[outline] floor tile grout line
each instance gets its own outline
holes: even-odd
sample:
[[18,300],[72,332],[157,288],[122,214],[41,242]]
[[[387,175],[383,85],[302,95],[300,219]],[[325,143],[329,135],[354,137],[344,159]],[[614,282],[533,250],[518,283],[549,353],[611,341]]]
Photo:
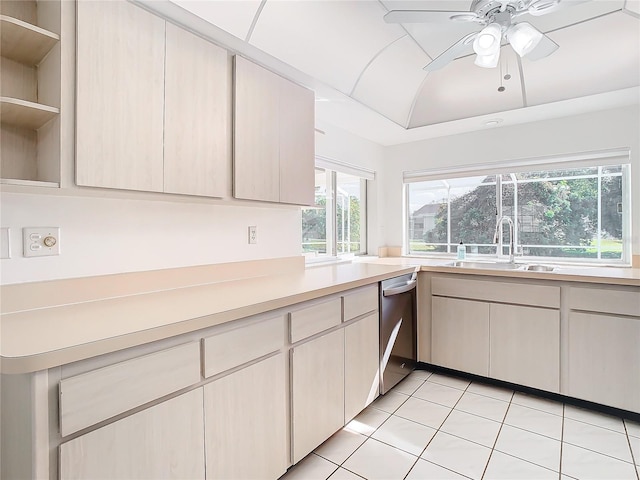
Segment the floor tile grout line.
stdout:
[[569,442],[564,441],[561,443],[565,444],[570,445],[574,447],[601,455],[615,460],[629,464],[634,465],[633,461],[624,460],[620,458],[603,452],[603,451],[599,450],[595,450],[591,448],[588,448],[584,446]]
[[[389,414],[385,411],[379,409],[375,409],[386,414],[388,414],[388,417],[378,426],[372,430],[371,434],[365,435],[359,432],[356,432],[366,437],[365,441],[360,444],[354,451],[350,453],[340,465],[339,463],[339,468],[345,468],[347,471],[348,469],[342,466],[370,439],[388,445],[384,442],[372,437],[372,435],[386,423],[394,414]],[[404,451],[392,445],[389,445],[390,446],[402,452],[404,452]],[[372,408],[376,408],[371,405],[370,406]],[[344,429],[347,426],[345,425],[346,426],[342,428]],[[356,472],[351,472],[354,473]]]
[[561,440],[557,438],[547,435],[525,428],[521,427],[505,422],[502,422],[506,425],[512,428],[513,428],[526,432],[536,435],[544,437],[544,438],[554,440],[560,442]]
[[561,431],[560,448],[560,455],[559,476],[559,480],[562,480],[562,475],[563,457],[564,435],[565,413],[566,406],[563,402],[562,410],[563,414],[562,419],[562,427]]
[[513,402],[516,406],[527,408],[552,415],[559,417],[563,417],[563,414],[559,414],[538,408],[530,406],[531,405],[526,405],[515,402]]
[[506,452],[494,448],[492,451],[514,458],[518,460],[535,466],[541,468],[550,472],[557,473],[561,473],[558,471],[530,460],[520,457],[511,453]]
[[[467,391],[470,393],[497,400],[509,403],[512,400],[507,401],[487,394],[481,393],[474,391]],[[508,390],[510,389],[499,387],[494,387],[493,385],[485,383],[478,381],[479,382],[474,382],[472,381],[470,385],[470,386],[474,384],[474,383],[485,386],[490,388],[494,388],[504,390]],[[511,390],[511,398],[515,392],[515,391]]]
[[[474,383],[481,384],[483,383],[470,381],[463,389],[435,381],[428,382],[441,386],[456,389],[463,393],[452,406],[446,405],[419,397],[414,394],[423,387],[434,374],[431,372],[426,378],[413,380],[420,380],[420,384],[409,394],[402,392],[395,392],[407,397],[404,401],[391,412],[377,408],[373,404],[369,407],[387,415],[381,424],[372,429],[371,433],[353,432],[366,437],[364,441],[339,464],[314,452],[311,452],[336,467],[327,478],[327,480],[339,470],[343,469],[360,478],[367,480],[367,478],[342,466],[370,439],[416,458],[402,479],[406,479],[421,459],[434,465],[462,476],[466,476],[450,468],[428,460],[422,456],[431,444],[439,432],[456,437],[491,450],[480,478],[484,478],[495,451],[508,456],[550,471],[556,471],[548,467],[500,450],[495,449],[504,425],[535,435],[557,441],[559,439],[507,423],[506,419],[513,405],[553,415],[562,418],[560,441],[560,456],[558,468],[558,476],[560,480],[565,476],[573,478],[562,472],[564,449],[565,444],[604,456],[617,461],[630,464],[634,467],[636,480],[640,480],[640,469],[635,463],[635,454],[631,445],[631,438],[637,437],[630,435],[626,418],[621,418],[624,432],[590,422],[566,416],[566,405],[560,401],[562,408],[561,414],[514,402],[516,392],[512,391],[508,402],[503,399],[468,390]],[[632,460],[625,460],[601,451],[572,443],[564,440],[565,427],[566,419],[625,436]],[[418,455],[374,437],[375,433],[387,423],[392,416],[436,431]],[[501,424],[492,447],[443,431],[442,427],[450,417],[454,410]],[[437,428],[395,414],[410,398],[421,400],[450,409]],[[501,421],[481,415],[456,408],[467,392],[487,398],[507,403],[508,405]],[[452,376],[455,380],[459,378]]]
[[377,438],[371,437],[371,439],[388,446],[393,448],[403,453],[405,453],[414,457],[418,456],[416,454],[403,449],[395,445],[393,445],[383,440]]
[[[351,472],[352,471],[343,466],[351,456],[352,456],[365,444],[367,440],[372,440],[381,443],[401,452],[415,457],[415,455],[411,453],[401,449],[395,446],[378,439],[370,436],[360,445],[347,457],[339,467],[339,468],[343,468]],[[415,461],[407,473],[407,476],[415,464]],[[418,461],[420,457],[418,455],[417,459]],[[362,476],[356,473],[356,475],[362,477]]]
[[627,440],[631,454],[632,462],[635,468],[636,472],[636,477],[640,480],[640,474],[638,466],[637,467],[633,449],[631,445],[631,437],[629,434],[625,420],[623,420],[623,427],[627,436]]
[[606,430],[624,435],[626,434],[626,429],[624,423],[624,419],[621,417],[614,417],[612,418],[617,418],[621,420],[623,424],[623,428],[625,429],[625,433],[618,430],[600,425],[598,425],[594,423],[581,420],[571,417],[567,417],[565,414],[564,418],[566,418],[570,420],[588,425]]
[[501,432],[504,425],[504,420],[505,420],[512,403],[515,392],[513,392],[507,408],[503,417],[502,422],[500,422],[500,426],[489,455],[485,464],[482,474],[480,478],[483,479],[486,474],[487,469],[492,457],[495,450],[496,445]]
[[[435,428],[436,431],[427,444],[422,450],[422,451],[418,457],[418,458],[412,467],[413,468],[417,463],[429,446],[432,442],[433,440],[441,430],[440,429],[449,417],[455,408],[455,405],[457,405],[464,394],[464,392],[466,392],[468,388],[471,384],[471,382],[469,382],[469,383],[464,390],[463,393],[458,400],[450,410],[446,417],[443,420],[440,424],[439,427]],[[464,475],[458,472],[451,470],[455,473],[462,475],[466,477],[466,475]],[[407,474],[411,472],[411,469]],[[441,468],[445,468],[447,467],[443,467]],[[420,397],[415,397],[418,398]],[[436,402],[431,402],[434,403]],[[415,422],[418,423],[420,422]],[[434,427],[429,427],[432,428]],[[447,432],[442,432],[445,433]],[[437,465],[440,466],[442,465]]]
[[343,469],[355,475],[360,478],[365,479],[363,480],[368,480],[367,478],[343,466],[339,466],[338,470],[339,469]]

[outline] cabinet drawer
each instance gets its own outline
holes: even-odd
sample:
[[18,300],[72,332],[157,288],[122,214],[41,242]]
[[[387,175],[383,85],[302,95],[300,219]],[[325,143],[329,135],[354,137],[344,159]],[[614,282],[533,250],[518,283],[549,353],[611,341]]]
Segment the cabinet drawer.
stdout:
[[196,383],[200,381],[200,351],[198,342],[193,342],[115,364],[62,380],[60,384],[60,425],[62,437],[67,435]]
[[344,321],[348,321],[352,319],[378,309],[379,296],[377,284],[357,289],[343,296],[344,308]]
[[569,305],[571,310],[579,310],[635,316],[640,316],[640,289],[618,290],[597,288],[579,287],[571,287],[570,292]]
[[432,294],[440,296],[453,297],[485,301],[555,308],[560,308],[560,288],[555,286],[539,285],[533,284],[475,280],[462,278],[442,277],[437,276],[432,278]]
[[340,324],[341,322],[341,298],[333,298],[331,300],[290,312],[290,328],[291,342],[293,343]]
[[203,339],[203,357],[204,361],[203,370],[205,378],[212,376],[278,350],[284,345],[285,335],[284,329],[285,325],[285,316],[280,316],[242,327]]

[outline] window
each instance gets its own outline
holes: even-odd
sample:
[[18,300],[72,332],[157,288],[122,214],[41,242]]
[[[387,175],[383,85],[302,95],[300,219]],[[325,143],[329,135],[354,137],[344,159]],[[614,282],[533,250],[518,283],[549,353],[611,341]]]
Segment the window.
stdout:
[[309,257],[333,257],[349,254],[366,254],[366,179],[359,176],[322,168],[316,168],[315,195],[315,207],[302,208],[302,241],[303,253]]
[[506,215],[515,222],[514,240],[519,252],[526,257],[613,263],[630,263],[630,199],[629,190],[630,164],[602,165],[565,168],[556,166],[535,170],[420,181],[406,184],[407,213],[407,249],[408,254],[454,253],[458,244],[463,241],[470,255],[509,255],[509,232],[505,225],[496,245],[493,241],[496,219]]

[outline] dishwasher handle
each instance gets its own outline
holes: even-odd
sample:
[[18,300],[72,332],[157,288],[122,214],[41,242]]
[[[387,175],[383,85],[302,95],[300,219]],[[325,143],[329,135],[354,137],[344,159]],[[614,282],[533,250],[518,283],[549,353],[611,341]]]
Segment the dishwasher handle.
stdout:
[[382,293],[384,297],[386,297],[401,294],[412,290],[416,288],[417,281],[414,279],[412,279],[403,284],[396,285],[383,289]]

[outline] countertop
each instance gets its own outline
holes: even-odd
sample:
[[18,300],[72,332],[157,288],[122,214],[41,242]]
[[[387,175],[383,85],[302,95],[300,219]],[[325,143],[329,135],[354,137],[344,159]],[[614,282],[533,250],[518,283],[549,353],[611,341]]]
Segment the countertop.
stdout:
[[[316,267],[281,273],[205,283],[200,278],[196,286],[183,283],[180,287],[148,292],[102,298],[95,294],[90,300],[19,310],[8,311],[4,306],[1,321],[0,358],[2,373],[26,373],[53,367],[190,332],[373,283],[414,271],[415,267],[380,263],[351,263]],[[105,292],[111,290],[110,283],[120,282],[118,274],[99,281]],[[34,288],[44,289],[35,283]],[[29,285],[21,285],[22,291]]]
[[300,257],[187,268],[150,272],[138,272],[80,279],[72,279],[2,287],[2,302],[0,352],[0,372],[5,373],[26,373],[53,367],[187,333],[377,282],[419,269],[430,272],[627,286],[640,287],[640,269],[622,268],[559,266],[551,272],[452,267],[450,259],[434,259],[410,257],[361,257],[353,262],[304,268],[304,259]]
[[[382,265],[413,266],[420,267],[421,271],[502,277],[512,278],[535,279],[559,281],[628,286],[640,286],[640,268],[563,265],[554,265],[554,270],[549,272],[541,271],[509,270],[455,267],[451,265],[453,259],[443,259],[412,257],[360,257],[355,261]],[[529,264],[537,264],[537,262],[523,262]],[[475,259],[466,259],[472,263]],[[481,262],[486,260],[477,260]]]

